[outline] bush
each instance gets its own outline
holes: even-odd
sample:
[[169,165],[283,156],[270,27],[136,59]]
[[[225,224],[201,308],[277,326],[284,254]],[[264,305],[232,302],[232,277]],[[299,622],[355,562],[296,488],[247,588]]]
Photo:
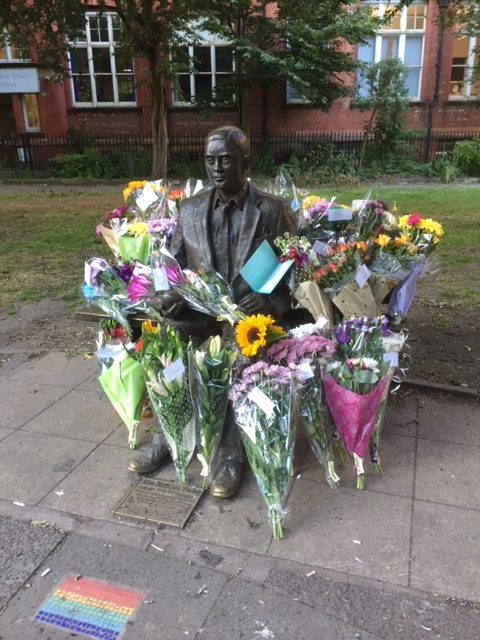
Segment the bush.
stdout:
[[453,152],[453,161],[460,171],[466,175],[480,177],[480,137],[469,141],[456,142]]
[[125,155],[114,152],[103,155],[95,148],[87,148],[81,153],[74,153],[56,156],[51,161],[55,177],[71,178],[104,179],[126,178],[133,179],[150,174],[151,168],[151,159],[144,154]]
[[55,176],[66,178],[85,178],[96,179],[103,178],[105,174],[105,163],[103,158],[99,152],[93,148],[87,148],[81,153],[77,153],[61,155],[54,157],[51,161]]
[[275,176],[277,169],[275,161],[272,154],[269,150],[264,149],[259,152],[253,159],[252,164],[252,172],[259,175],[269,177]]
[[458,167],[453,160],[451,153],[445,152],[441,152],[429,166],[431,170],[431,175],[439,178],[444,183],[448,183],[462,175]]

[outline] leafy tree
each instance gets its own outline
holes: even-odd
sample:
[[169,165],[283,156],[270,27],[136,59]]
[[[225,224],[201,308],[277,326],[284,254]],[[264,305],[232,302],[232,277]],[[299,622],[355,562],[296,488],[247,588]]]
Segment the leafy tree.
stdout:
[[265,0],[207,0],[204,5],[206,9],[205,28],[231,42],[234,50],[235,70],[232,86],[227,87],[214,98],[222,103],[228,95],[238,97],[241,127],[249,134],[249,94],[251,90],[259,87],[265,90],[279,80],[290,83],[299,95],[311,103],[326,109],[337,99],[351,94],[352,89],[347,80],[349,74],[357,68],[357,64],[348,46],[366,42],[367,38],[373,36],[380,23],[378,19],[374,18],[367,7],[362,7],[354,0],[279,0],[275,3]]
[[[152,123],[153,157],[152,175],[156,178],[166,176],[167,160],[167,117],[168,87],[181,65],[185,68],[186,63],[182,56],[185,44],[195,41],[196,37],[193,26],[199,14],[200,0],[118,0],[114,3],[102,0],[96,5],[100,11],[109,10],[117,13],[123,25],[122,44],[134,55],[145,59],[149,71],[147,79],[152,93]],[[41,65],[52,69],[57,80],[69,74],[66,55],[70,43],[85,30],[85,12],[90,8],[81,0],[0,0],[0,38],[11,44],[31,51],[34,60]]]
[[368,140],[373,136],[374,150],[380,153],[383,159],[394,156],[399,150],[405,138],[405,118],[409,102],[408,88],[405,81],[406,68],[399,59],[388,59],[373,64],[365,65],[360,74],[360,81],[359,86],[363,88],[364,95],[357,97],[355,105],[363,110],[371,110],[369,118],[364,128],[364,137],[360,154],[359,165],[361,169]]

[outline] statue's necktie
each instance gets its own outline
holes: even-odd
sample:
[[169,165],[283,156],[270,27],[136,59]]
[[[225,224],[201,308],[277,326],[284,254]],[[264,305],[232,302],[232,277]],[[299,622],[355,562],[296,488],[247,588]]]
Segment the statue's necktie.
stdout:
[[221,211],[217,211],[217,214],[220,214],[220,219],[218,222],[216,237],[214,238],[216,262],[217,269],[221,276],[227,280],[227,283],[230,279],[231,261],[230,217],[235,206],[235,202],[231,201],[221,207]]

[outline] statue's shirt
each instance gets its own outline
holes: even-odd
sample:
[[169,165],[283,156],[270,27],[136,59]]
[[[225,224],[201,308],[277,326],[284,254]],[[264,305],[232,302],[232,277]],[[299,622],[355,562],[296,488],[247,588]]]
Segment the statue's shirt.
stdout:
[[217,271],[228,283],[233,276],[232,272],[233,256],[232,248],[238,244],[248,189],[248,182],[237,193],[226,201],[223,200],[217,190],[213,197],[211,210],[209,213],[209,229],[212,248],[212,255],[214,264]]

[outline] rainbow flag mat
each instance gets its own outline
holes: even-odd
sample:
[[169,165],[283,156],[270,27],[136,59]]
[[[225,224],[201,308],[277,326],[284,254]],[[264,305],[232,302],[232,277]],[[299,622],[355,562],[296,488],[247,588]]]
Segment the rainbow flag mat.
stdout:
[[117,640],[125,629],[127,621],[143,600],[144,595],[138,592],[131,591],[91,579],[82,577],[77,579],[70,575],[55,590],[42,606],[34,618],[35,621],[55,626],[74,633],[99,640]]

